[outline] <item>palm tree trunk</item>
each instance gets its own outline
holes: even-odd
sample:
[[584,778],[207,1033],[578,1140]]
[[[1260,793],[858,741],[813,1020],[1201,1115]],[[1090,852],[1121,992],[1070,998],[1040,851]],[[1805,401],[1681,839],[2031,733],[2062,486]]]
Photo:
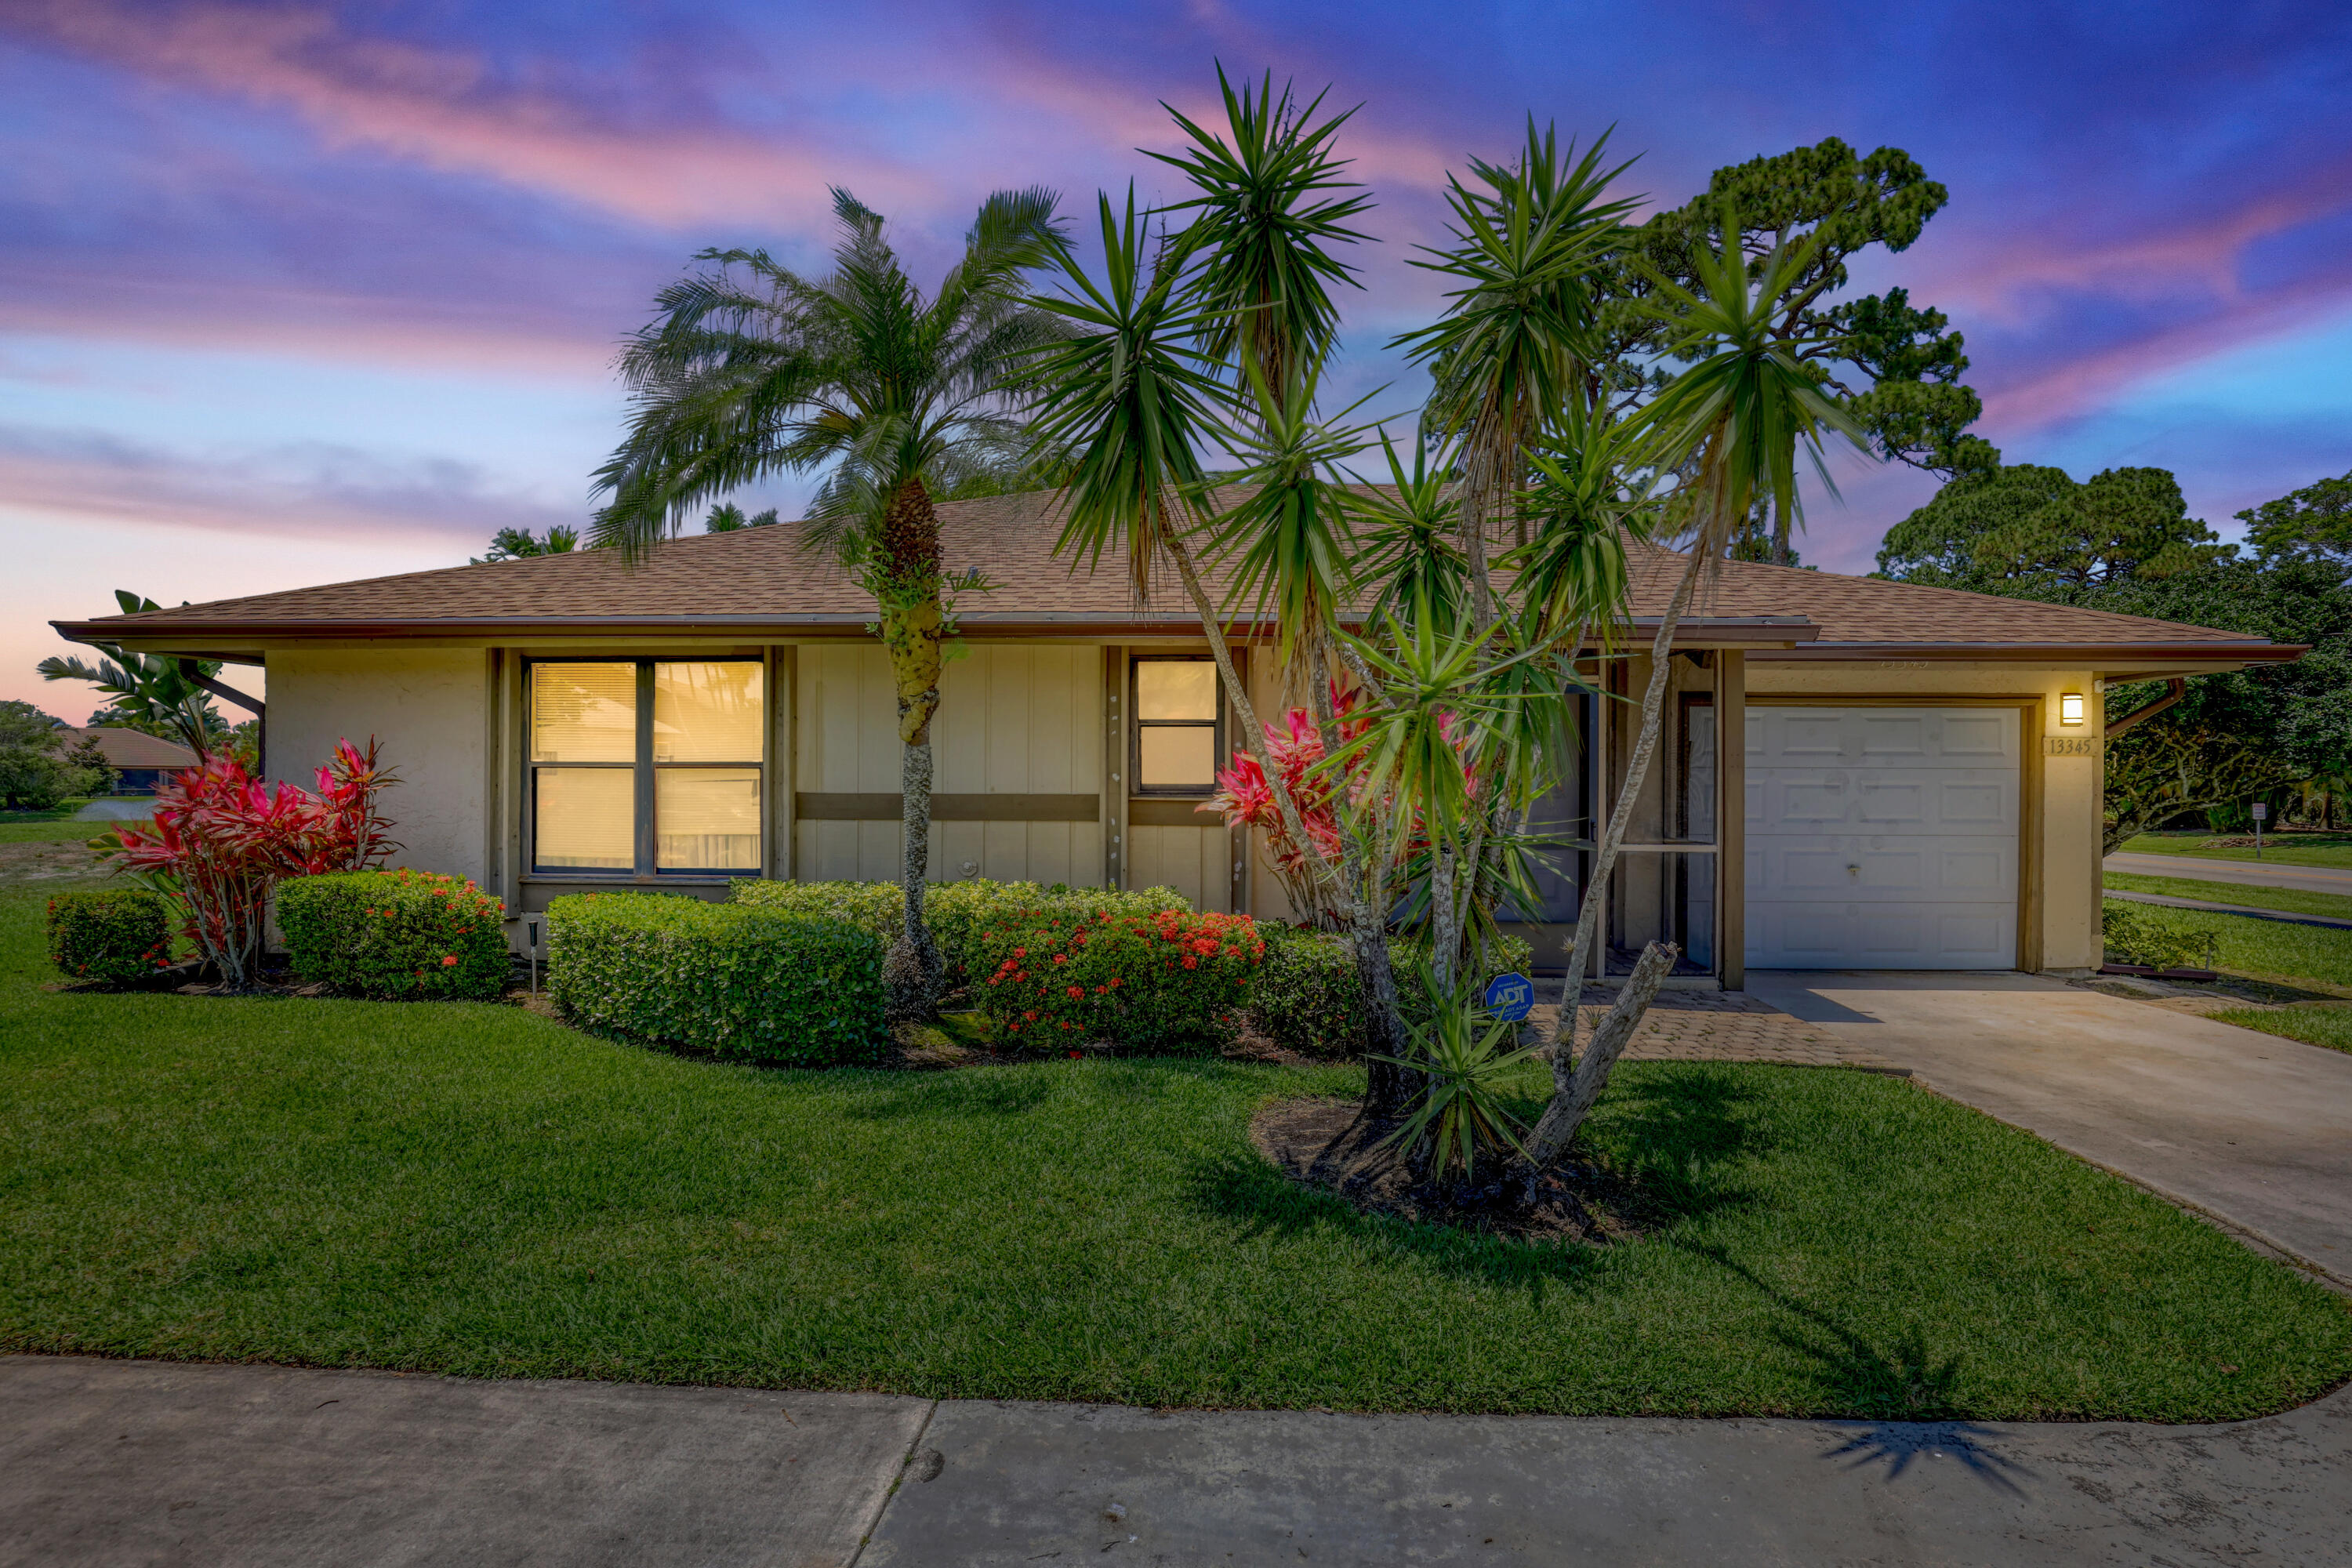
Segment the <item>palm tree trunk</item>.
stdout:
[[[1555,1094],[1527,1144],[1538,1170],[1549,1164],[1565,1150],[1607,1076],[1605,1064],[1579,1105],[1574,1068],[1577,1021],[1588,951],[1592,944],[1607,885],[1660,734],[1670,684],[1673,639],[1706,562],[1705,551],[1694,547],[1687,570],[1671,599],[1653,643],[1650,677],[1643,699],[1642,727],[1583,891],[1551,1045]],[[1634,995],[1634,986],[1629,982],[1626,997]]]
[[940,993],[942,964],[923,915],[933,773],[929,725],[939,707],[942,642],[946,623],[937,516],[921,479],[909,477],[891,495],[877,538],[878,605],[883,636],[894,673],[901,742],[903,928],[886,958],[887,1014],[893,1023],[928,1018]]

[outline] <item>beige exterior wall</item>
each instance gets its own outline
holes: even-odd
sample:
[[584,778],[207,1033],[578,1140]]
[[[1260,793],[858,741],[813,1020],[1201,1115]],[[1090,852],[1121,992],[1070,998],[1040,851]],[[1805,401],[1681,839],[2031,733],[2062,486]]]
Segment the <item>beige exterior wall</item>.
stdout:
[[[2024,727],[2025,882],[2021,935],[2025,967],[2074,972],[2096,966],[2104,957],[2099,931],[2104,778],[2100,751],[2101,710],[2093,671],[2013,664],[1961,664],[1927,661],[1811,662],[1750,655],[1746,665],[1749,699],[1795,696],[1831,701],[1858,698],[2008,701],[2019,706]],[[2072,728],[2060,725],[2060,697],[2068,691],[2084,696],[2085,723]]]
[[[935,795],[1104,795],[1103,659],[1098,644],[976,644],[945,668],[933,734]],[[897,795],[901,775],[895,691],[884,650],[870,643],[823,643],[799,647],[795,701],[796,790],[803,793]],[[1103,881],[1105,832],[1098,814],[1093,821],[934,821],[929,877],[942,882],[970,876],[1087,885]],[[894,879],[899,875],[900,829],[896,821],[800,821],[796,826],[795,876],[803,880]]]
[[271,777],[310,787],[339,738],[363,746],[372,735],[382,743],[383,760],[398,773],[401,783],[383,796],[383,810],[395,823],[392,835],[404,846],[391,864],[489,881],[490,689],[487,649],[398,648],[273,652],[268,657],[268,760]]
[[[1133,824],[1125,790],[1124,730],[1113,731],[1108,681],[1124,681],[1123,661],[1097,643],[978,643],[947,668],[934,735],[939,794],[1087,797],[1103,803],[1094,821],[936,821],[931,875],[1102,884],[1112,837],[1119,837],[1126,887],[1174,886],[1202,909],[1228,907],[1234,848],[1221,827]],[[493,705],[492,651],[477,647],[348,647],[271,653],[269,750],[273,775],[306,784],[338,737],[378,738],[404,782],[386,800],[405,847],[395,863],[476,878],[521,908],[493,859],[513,826],[514,735],[499,745],[499,723],[519,724],[511,692],[503,710]],[[2091,671],[2017,665],[1777,660],[1764,654],[1747,660],[1747,691],[1757,698],[1981,700],[2016,705],[2027,733],[2023,958],[2034,967],[2072,971],[2099,963],[2100,709]],[[778,821],[789,820],[793,794],[895,795],[899,766],[893,692],[884,652],[872,643],[825,640],[779,650],[774,665],[780,736],[771,778]],[[893,820],[793,820],[788,843],[771,847],[772,872],[810,879],[887,879],[898,874],[898,828]],[[1247,907],[1261,917],[1289,913],[1262,847],[1252,851]],[[1267,657],[1247,672],[1261,715],[1277,721],[1284,705]],[[2088,722],[2072,730],[2059,725],[2059,695],[2084,694]]]

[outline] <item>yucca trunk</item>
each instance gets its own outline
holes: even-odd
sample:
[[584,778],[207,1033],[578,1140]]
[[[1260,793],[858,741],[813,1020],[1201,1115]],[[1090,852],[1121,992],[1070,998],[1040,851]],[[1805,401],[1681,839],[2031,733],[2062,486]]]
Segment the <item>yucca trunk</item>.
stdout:
[[[1555,1092],[1527,1145],[1537,1169],[1542,1169],[1564,1152],[1605,1081],[1612,1058],[1596,1062],[1593,1072],[1574,1072],[1578,1009],[1580,1003],[1586,957],[1595,935],[1601,904],[1661,731],[1670,683],[1673,638],[1706,562],[1706,551],[1695,545],[1689,566],[1668,605],[1652,647],[1650,678],[1644,694],[1641,730],[1583,889],[1551,1045]],[[1623,1033],[1627,1038],[1654,994],[1663,968],[1649,977],[1645,994],[1641,984],[1660,944],[1652,943],[1621,998],[1618,1010],[1633,1009]]]
[[929,728],[940,703],[940,683],[947,616],[942,595],[943,575],[937,515],[922,479],[910,477],[891,495],[875,543],[879,623],[894,676],[901,744],[903,929],[885,960],[888,1016],[896,1023],[928,1018],[940,993],[942,963],[923,916],[934,768]]
[[[1387,942],[1386,911],[1380,906],[1377,866],[1364,862],[1360,879],[1350,835],[1344,835],[1339,912],[1347,920],[1366,997],[1368,1048],[1374,1054],[1398,1054],[1405,1041]],[[1243,742],[1259,763],[1286,830],[1312,861],[1320,858],[1300,814],[1267,750],[1263,724],[1239,679],[1220,619],[1182,540],[1171,532],[1164,544],[1192,602],[1243,731]],[[1368,1062],[1367,1111],[1381,1118],[1401,1114],[1420,1075],[1392,1063]],[[1329,876],[1328,864],[1318,874]]]

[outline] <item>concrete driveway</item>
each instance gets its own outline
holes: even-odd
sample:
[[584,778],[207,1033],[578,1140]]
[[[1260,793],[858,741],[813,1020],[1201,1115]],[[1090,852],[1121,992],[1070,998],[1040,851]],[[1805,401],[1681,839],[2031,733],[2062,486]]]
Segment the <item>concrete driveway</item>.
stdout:
[[1912,1070],[1930,1087],[2240,1226],[2352,1289],[2352,1056],[2034,976],[2004,973],[1749,972],[1747,989],[1756,997]]
[[2138,875],[2237,883],[2242,885],[2280,887],[2352,896],[2352,869],[2172,855],[2117,852],[2104,858],[2104,870]]

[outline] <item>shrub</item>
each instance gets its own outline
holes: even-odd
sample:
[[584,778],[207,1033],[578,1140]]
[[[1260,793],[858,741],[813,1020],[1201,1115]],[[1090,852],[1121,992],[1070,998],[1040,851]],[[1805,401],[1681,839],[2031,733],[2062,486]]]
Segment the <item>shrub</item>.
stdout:
[[867,931],[887,947],[896,941],[904,924],[904,890],[898,883],[883,881],[837,881],[801,882],[743,879],[734,884],[730,897],[735,903],[782,911],[844,919]]
[[738,902],[715,904],[683,896],[654,893],[576,894],[551,900],[548,912],[551,996],[565,1018],[597,1032],[702,1049],[732,1059],[807,1068],[877,1060],[887,1044],[881,971],[884,944],[872,931],[846,919]]
[[73,978],[122,983],[138,979],[171,964],[166,904],[159,896],[141,889],[59,893],[49,898],[47,909],[47,950],[52,963]]
[[344,872],[294,879],[280,884],[276,912],[296,977],[354,994],[383,999],[496,999],[502,992],[510,969],[509,951],[503,933],[504,905],[469,882],[451,876],[404,869]]
[[[1049,908],[1070,919],[1106,911],[1119,915],[1148,914],[1168,909],[1190,910],[1189,901],[1172,889],[1156,888],[1136,892],[970,879],[929,887],[925,893],[925,921],[941,954],[947,982],[951,987],[971,984],[975,970],[986,973],[972,949],[976,936],[991,921],[1013,918],[1018,910]],[[793,882],[749,879],[736,882],[732,896],[736,903],[847,919],[874,933],[887,948],[897,940],[904,917],[904,891],[897,882]]]
[[[1302,928],[1267,927],[1265,962],[1254,988],[1251,1008],[1257,1028],[1278,1044],[1310,1055],[1360,1056],[1369,1046],[1363,1029],[1365,1007],[1351,943],[1338,935]],[[1409,973],[1417,956],[1426,958],[1427,942],[1405,936],[1391,940],[1391,959],[1397,976],[1401,1013],[1408,1025],[1425,1021],[1431,1009]],[[1522,938],[1507,934],[1490,948],[1481,986],[1495,974],[1528,972],[1533,951]]]
[[1020,882],[995,882],[974,879],[933,889],[926,896],[927,922],[942,952],[951,983],[968,985],[986,977],[995,965],[981,948],[985,932],[1001,922],[1035,918],[1081,923],[1106,913],[1117,918],[1146,917],[1166,910],[1190,913],[1190,900],[1172,889],[1159,887],[1134,891]]
[[380,764],[378,743],[372,740],[363,754],[343,740],[317,774],[318,793],[254,780],[242,762],[219,752],[166,780],[157,790],[152,834],[127,825],[91,842],[117,857],[122,868],[167,894],[184,916],[184,931],[227,984],[240,988],[249,982],[259,961],[272,891],[284,878],[366,868],[399,847],[385,833],[391,823],[377,811],[376,795],[398,778]]
[[1144,1048],[1213,1047],[1227,1037],[1233,1014],[1245,1005],[1265,946],[1250,917],[1169,910],[1144,914],[1073,909],[1070,901],[1048,900],[991,921],[974,945],[986,976],[975,988],[975,999],[1004,1040],[1049,1047],[1100,1040]]
[[2102,937],[2109,961],[2160,968],[2212,967],[2219,933],[2218,928],[2179,922],[2153,910],[2111,900],[2102,905]]

